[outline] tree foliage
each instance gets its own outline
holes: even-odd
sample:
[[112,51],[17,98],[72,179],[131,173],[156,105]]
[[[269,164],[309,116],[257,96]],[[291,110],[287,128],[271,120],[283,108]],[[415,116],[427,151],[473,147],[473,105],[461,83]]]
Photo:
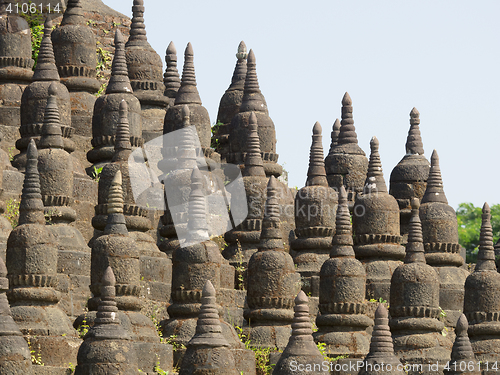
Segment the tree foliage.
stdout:
[[[458,209],[456,210],[458,225],[459,242],[467,251],[467,262],[476,262],[480,236],[480,231],[482,220],[482,207],[476,207],[471,203],[460,203]],[[491,222],[493,230],[493,240],[495,244],[499,238],[500,230],[500,204],[497,204],[490,207],[491,211]]]

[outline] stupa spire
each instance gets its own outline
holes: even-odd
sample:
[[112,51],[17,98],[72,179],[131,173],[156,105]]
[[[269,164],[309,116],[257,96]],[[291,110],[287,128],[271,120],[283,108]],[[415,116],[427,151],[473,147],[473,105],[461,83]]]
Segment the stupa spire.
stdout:
[[351,144],[358,144],[357,135],[355,129],[353,117],[353,113],[352,100],[349,94],[346,92],[342,100],[342,115],[341,126],[338,141],[338,145]]
[[116,131],[116,138],[114,147],[115,151],[112,161],[114,162],[119,161],[125,161],[129,158],[132,148],[130,140],[130,134],[128,116],[128,106],[125,100],[121,100],[119,108],[119,118]]
[[408,242],[406,246],[406,256],[404,262],[405,264],[412,263],[422,263],[426,264],[424,253],[423,239],[422,228],[421,222],[419,214],[420,203],[417,198],[412,198],[411,203],[412,210],[409,225],[409,229]]
[[165,61],[167,66],[164,75],[164,80],[165,90],[164,95],[174,100],[181,85],[181,81],[177,67],[177,51],[175,45],[173,41],[171,41],[167,48],[166,52]]
[[238,46],[238,50],[236,55],[237,59],[237,62],[233,73],[232,80],[231,84],[228,90],[237,89],[243,89],[242,82],[245,82],[247,71],[247,56],[248,56],[246,44],[242,40]]
[[148,45],[145,27],[144,18],[144,13],[145,9],[143,0],[134,0],[132,9],[133,15],[131,25],[130,36],[126,46],[133,45]]
[[407,138],[406,145],[406,153],[409,154],[416,155],[414,154],[423,155],[424,153],[423,145],[422,141],[419,127],[420,121],[419,115],[420,117],[419,111],[414,107],[410,113],[410,127]]
[[42,195],[41,195],[39,174],[37,166],[38,164],[38,152],[33,138],[29,144],[27,150],[27,157],[26,168],[19,210],[19,225],[26,224],[45,224],[45,216],[44,218]]
[[249,132],[247,142],[247,151],[245,161],[245,167],[242,172],[242,176],[265,176],[265,173],[261,154],[260,145],[260,141],[257,129],[258,129],[257,118],[254,112],[252,112],[249,119]]
[[339,200],[336,217],[336,233],[333,238],[332,243],[332,249],[330,253],[330,257],[334,257],[345,256],[354,257],[355,255],[353,248],[352,228],[349,211],[346,191],[343,185],[341,185],[339,193]]
[[283,244],[280,221],[280,209],[278,199],[278,183],[275,177],[271,175],[267,187],[267,196],[265,204],[264,216],[262,226],[260,241],[259,251],[273,249],[283,249]]
[[327,187],[328,183],[326,177],[326,173],[324,161],[324,156],[322,142],[322,128],[319,122],[316,122],[313,128],[312,143],[310,151],[309,167],[307,175],[306,186],[323,186]]
[[56,91],[56,84],[52,83],[49,88],[49,96],[45,110],[43,125],[41,131],[41,137],[38,148],[40,149],[51,148],[55,148],[64,149],[64,141],[62,135],[60,120],[60,116],[57,102]]
[[118,169],[111,183],[108,194],[107,209],[108,218],[106,226],[104,230],[104,234],[119,234],[128,235],[128,231],[125,222],[125,217],[123,213],[124,200],[123,196],[122,179],[122,173]]
[[421,203],[436,202],[448,203],[443,187],[443,183],[440,169],[439,164],[439,157],[436,150],[434,150],[431,156],[431,166],[428,179],[425,193],[422,199]]
[[175,105],[182,104],[197,104],[201,105],[202,103],[201,99],[198,92],[197,87],[194,64],[194,55],[193,48],[190,42],[189,42],[186,47],[184,55],[184,63],[181,84],[176,96]]
[[332,128],[331,137],[331,142],[329,152],[329,154],[333,153],[333,151],[334,147],[338,144],[338,140],[340,132],[341,124],[340,120],[337,118],[334,123]]
[[188,233],[187,240],[190,244],[205,241],[209,239],[205,197],[203,193],[202,186],[203,176],[197,167],[195,167],[191,175],[191,190],[188,205]]
[[482,222],[481,227],[479,249],[477,263],[474,271],[496,270],[494,249],[493,244],[493,238],[491,222],[491,213],[489,205],[485,203],[482,209]]
[[82,6],[80,0],[70,0],[67,2],[67,6],[62,19],[61,26],[69,24],[77,25],[84,25],[85,23],[84,15]]
[[[370,146],[371,152],[368,167],[367,178],[365,182],[365,189],[364,193],[377,192],[382,192],[387,193],[387,188],[383,174],[382,166],[380,158],[379,149],[379,143],[378,139],[374,135],[370,142]],[[371,185],[376,184],[376,189]]]
[[125,45],[123,36],[119,29],[117,29],[115,35],[114,44],[115,42],[115,55],[112,63],[111,76],[106,90],[106,94],[117,93],[132,93],[132,88],[130,82],[126,60],[125,53]]
[[44,34],[40,46],[38,57],[37,64],[33,77],[32,81],[60,81],[60,79],[57,68],[55,63],[55,59],[53,47],[51,39],[52,29],[53,25],[51,20],[47,18],[44,24]]

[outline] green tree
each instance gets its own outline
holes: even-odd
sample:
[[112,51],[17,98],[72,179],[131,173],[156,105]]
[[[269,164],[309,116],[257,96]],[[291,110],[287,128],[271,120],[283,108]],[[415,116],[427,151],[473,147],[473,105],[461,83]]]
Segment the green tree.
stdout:
[[[476,207],[471,203],[460,203],[457,211],[456,209],[458,225],[459,243],[466,248],[467,254],[467,263],[476,263],[480,236],[480,231],[482,219],[482,207]],[[495,244],[498,239],[500,232],[500,204],[490,206],[491,212],[491,222],[493,230],[493,240]]]

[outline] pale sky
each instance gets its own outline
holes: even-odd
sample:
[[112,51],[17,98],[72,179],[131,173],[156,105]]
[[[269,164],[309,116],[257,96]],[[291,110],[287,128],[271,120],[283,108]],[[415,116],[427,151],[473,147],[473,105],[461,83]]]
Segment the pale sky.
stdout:
[[[380,153],[387,185],[393,168],[405,154],[405,144],[409,126],[409,113],[414,106],[419,110],[425,155],[429,160],[433,149],[438,150],[445,192],[451,205],[456,209],[460,202],[472,202],[477,206],[500,203],[497,142],[498,130],[494,130],[499,117],[500,91],[499,21],[500,1],[397,1],[393,0],[321,1],[192,1],[145,0],[145,17],[148,40],[163,60],[168,43],[173,40],[178,50],[178,67],[182,70],[184,49],[188,42],[192,42],[198,88],[203,104],[209,112],[212,124],[216,119],[220,99],[229,85],[236,61],[235,53],[241,39],[256,53],[258,80],[276,128],[279,161],[289,173],[289,186],[301,188],[305,184],[313,124],[318,120],[323,128],[323,141],[325,156],[329,149],[331,128],[336,118],[340,116],[341,100],[345,92],[349,92],[353,102],[355,123],[359,144],[369,157],[369,141],[374,134],[380,140]],[[132,0],[104,0],[105,4],[130,17]]]

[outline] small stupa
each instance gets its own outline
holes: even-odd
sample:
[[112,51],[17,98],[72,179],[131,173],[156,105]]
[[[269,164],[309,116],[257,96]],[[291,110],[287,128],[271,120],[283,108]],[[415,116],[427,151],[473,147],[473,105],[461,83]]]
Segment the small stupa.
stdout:
[[388,301],[390,297],[391,278],[394,271],[401,264],[405,254],[405,250],[401,243],[402,239],[400,235],[399,220],[400,213],[396,199],[388,193],[383,174],[379,151],[379,140],[374,136],[370,142],[371,151],[367,174],[363,193],[357,195],[353,211],[353,227],[355,234],[355,244],[354,248],[357,258],[365,265],[367,278],[366,299],[371,299]]
[[[329,257],[333,235],[335,234],[335,220],[338,202],[338,195],[336,191],[328,186],[325,169],[322,142],[322,127],[317,121],[313,128],[312,142],[309,161],[309,167],[305,186],[298,191],[295,198],[295,233],[298,238],[291,242],[292,254],[298,272],[302,275],[302,290],[309,295],[311,300],[317,304],[319,295],[319,274],[322,265]],[[312,315],[316,316],[316,311],[312,310]]]
[[[391,282],[390,310],[391,318],[390,324],[392,333],[395,353],[403,363],[413,364],[425,366],[426,370],[430,370],[429,365],[439,364],[438,372],[423,372],[428,375],[442,372],[444,366],[449,359],[452,345],[449,339],[441,334],[445,326],[439,319],[441,312],[439,305],[439,298],[440,292],[438,275],[434,268],[426,264],[425,260],[422,229],[419,214],[419,203],[418,198],[413,198],[411,203],[412,207],[412,215],[410,219],[408,242],[406,246],[406,256],[403,264],[394,271]],[[413,375],[420,373],[415,366],[408,374]]]
[[329,155],[325,158],[325,165],[329,186],[339,191],[341,186],[344,186],[348,194],[349,207],[351,211],[357,194],[363,191],[368,165],[368,160],[363,150],[359,147],[353,119],[353,111],[352,100],[349,94],[346,92],[342,100],[342,116],[341,125],[336,146],[330,149]]
[[473,351],[475,355],[476,361],[482,361],[484,364],[486,361],[495,362],[500,358],[500,325],[498,312],[500,311],[500,275],[496,270],[493,246],[490,207],[486,202],[482,210],[482,220],[479,249],[477,262],[473,273],[468,276],[465,283],[464,312],[467,318],[469,325],[468,332]]
[[174,43],[171,41],[168,46],[166,52],[165,59],[166,65],[166,69],[164,75],[164,80],[163,80],[165,87],[164,95],[169,98],[168,106],[173,106],[175,102],[176,95],[181,85],[181,81],[177,67],[177,51]]
[[229,87],[225,92],[220,101],[217,118],[217,122],[215,130],[212,136],[212,144],[221,156],[221,163],[227,162],[227,158],[229,151],[229,126],[233,118],[239,111],[242,103],[245,81],[247,70],[247,49],[245,43],[241,41],[236,55],[237,61],[233,74],[231,83]]
[[[456,325],[455,332],[456,335],[451,354],[451,360],[448,366],[450,368],[445,370],[444,375],[457,375],[461,374],[478,375],[482,374],[478,365],[479,361],[475,358],[473,350],[467,333],[469,325],[465,314],[462,314],[459,319]],[[486,366],[483,362],[483,368]]]
[[320,275],[319,306],[320,314],[316,319],[318,330],[313,335],[316,342],[325,342],[329,357],[335,357],[348,354],[348,358],[340,361],[348,362],[364,358],[369,353],[369,337],[365,329],[374,324],[373,320],[366,316],[367,306],[365,298],[366,292],[366,272],[361,262],[355,258],[353,247],[352,229],[348,206],[346,189],[341,184],[339,194],[339,202],[336,217],[336,232],[333,238],[330,258],[321,266]]
[[[321,354],[312,336],[312,326],[309,314],[308,299],[305,293],[301,290],[295,299],[294,313],[294,317],[291,325],[292,331],[289,341],[273,371],[273,375],[286,375],[299,374],[304,375],[314,371],[314,374],[325,375],[331,374],[329,373],[330,366],[326,365],[326,370],[324,366],[325,359]],[[300,365],[304,371],[297,371]]]
[[291,323],[293,318],[293,306],[295,297],[300,289],[300,274],[296,272],[292,258],[284,249],[281,227],[280,213],[278,201],[277,179],[271,175],[267,188],[267,195],[258,251],[253,254],[248,263],[247,278],[247,301],[249,309],[244,311],[244,317],[250,324],[247,330],[247,336],[255,347],[268,348],[275,351],[285,348],[290,336]]
[[400,232],[403,237],[403,243],[406,243],[408,235],[409,222],[411,214],[411,199],[415,197],[421,200],[425,192],[430,168],[430,163],[424,155],[423,145],[419,126],[420,122],[420,114],[416,108],[413,108],[410,113],[410,127],[407,138],[406,145],[406,154],[394,168],[391,173],[390,180],[390,188],[389,193],[396,198],[400,209]]
[[201,304],[196,327],[196,332],[189,342],[180,367],[179,375],[236,375],[241,374],[236,368],[233,354],[229,348],[229,344],[222,333],[222,329],[219,318],[218,306],[216,302],[216,291],[210,280],[207,280],[202,291],[201,300]]
[[375,325],[373,329],[370,345],[370,351],[364,360],[363,366],[358,375],[384,375],[397,374],[402,375],[405,373],[401,368],[401,363],[398,357],[394,354],[394,350],[391,333],[389,325],[389,320],[387,308],[383,304],[379,304],[375,312]]
[[164,96],[165,86],[163,82],[163,65],[160,57],[148,42],[144,20],[144,13],[145,9],[143,0],[134,0],[132,8],[133,15],[129,39],[125,46],[125,53],[130,81],[134,94],[139,100],[141,104],[142,114],[142,138],[147,142],[162,135],[163,125],[167,105],[169,101],[168,97]]

